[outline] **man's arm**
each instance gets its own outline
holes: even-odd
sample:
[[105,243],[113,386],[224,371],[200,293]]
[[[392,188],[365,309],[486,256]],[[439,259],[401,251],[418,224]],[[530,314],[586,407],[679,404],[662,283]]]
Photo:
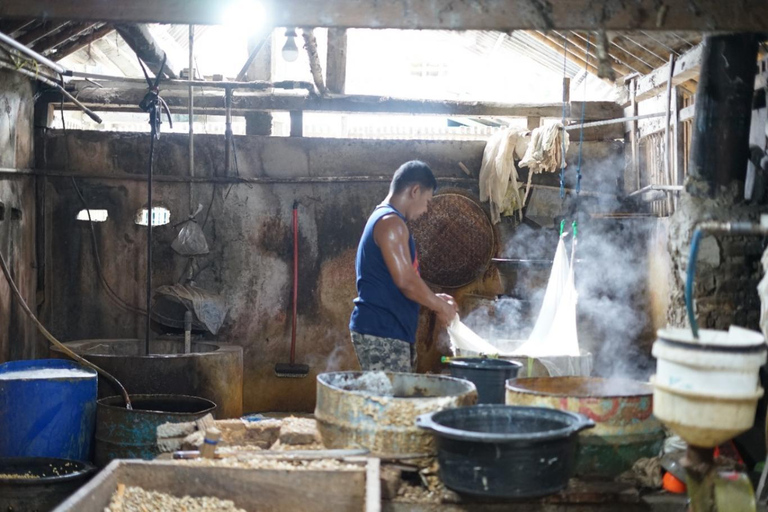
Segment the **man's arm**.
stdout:
[[381,250],[386,265],[398,289],[408,298],[436,312],[440,320],[446,324],[450,323],[457,311],[455,303],[439,297],[432,292],[413,267],[409,244],[408,230],[403,220],[396,215],[392,214],[384,217],[377,222],[374,228],[374,240]]

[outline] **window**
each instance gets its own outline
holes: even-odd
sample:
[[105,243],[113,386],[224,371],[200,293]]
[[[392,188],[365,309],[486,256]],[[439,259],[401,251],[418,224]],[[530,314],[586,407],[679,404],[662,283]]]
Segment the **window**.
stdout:
[[[152,208],[152,226],[158,226],[165,225],[170,223],[170,211],[166,208],[157,206]],[[147,216],[148,208],[142,208],[137,211],[135,221],[137,225],[147,226],[148,224]]]
[[92,209],[88,210],[84,209],[77,213],[76,220],[80,221],[103,222],[107,221],[108,215],[108,211],[105,209]]

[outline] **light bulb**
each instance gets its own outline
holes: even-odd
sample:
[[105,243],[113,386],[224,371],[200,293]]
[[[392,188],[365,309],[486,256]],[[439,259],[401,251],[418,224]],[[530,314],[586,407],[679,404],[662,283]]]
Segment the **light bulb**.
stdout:
[[298,59],[299,51],[295,41],[296,35],[295,29],[287,29],[285,34],[286,38],[286,42],[282,49],[282,55],[284,60],[288,62],[294,62]]

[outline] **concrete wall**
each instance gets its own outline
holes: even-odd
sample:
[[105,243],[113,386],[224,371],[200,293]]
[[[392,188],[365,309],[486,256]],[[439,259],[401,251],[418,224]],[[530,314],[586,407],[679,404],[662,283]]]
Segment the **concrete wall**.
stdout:
[[[193,195],[207,210],[212,194],[215,198],[205,231],[212,253],[197,260],[204,269],[199,275],[197,285],[225,296],[232,309],[218,339],[243,345],[245,353],[245,411],[310,410],[314,407],[314,375],[322,371],[358,368],[346,328],[355,294],[354,263],[355,248],[369,212],[385,197],[392,171],[407,159],[420,158],[430,163],[441,181],[441,187],[458,187],[476,194],[476,177],[468,178],[457,164],[462,162],[475,173],[479,170],[484,146],[483,142],[371,141],[272,138],[249,136],[235,138],[240,176],[263,181],[231,185],[223,182],[224,142],[221,136],[196,136],[195,175],[204,182],[194,184]],[[83,177],[77,180],[91,208],[108,208],[110,218],[95,227],[106,276],[119,295],[130,304],[144,305],[145,255],[145,228],[134,225],[133,214],[146,203],[145,175],[148,155],[148,137],[142,134],[52,131],[43,140],[43,166],[48,170],[46,231],[49,235],[45,319],[55,333],[66,339],[143,336],[143,321],[110,303],[97,281],[87,224],[74,219],[81,206],[70,179],[61,172],[65,168]],[[153,276],[155,286],[178,281],[188,261],[173,252],[170,246],[178,231],[172,227],[190,211],[187,153],[186,136],[162,135],[156,154],[156,202],[172,210],[172,225],[155,228]],[[297,361],[311,365],[312,373],[305,379],[279,379],[274,376],[274,364],[289,360],[292,259],[291,208],[297,199],[300,203],[300,251]],[[584,146],[584,188],[605,187],[604,170],[623,160],[621,144],[592,142]],[[438,336],[427,314],[422,317],[420,369],[429,369],[439,357]],[[491,290],[499,277],[491,272],[483,280],[461,292]],[[568,159],[577,160],[577,144],[572,144]]]
[[[0,71],[0,168],[3,172],[0,176],[0,251],[6,260],[21,291],[32,308],[36,306],[35,233],[35,178],[15,172],[20,169],[30,169],[33,163],[33,89],[29,80],[12,73]],[[35,331],[14,299],[4,277],[0,276],[0,363],[8,360],[35,357],[40,350],[35,344]]]

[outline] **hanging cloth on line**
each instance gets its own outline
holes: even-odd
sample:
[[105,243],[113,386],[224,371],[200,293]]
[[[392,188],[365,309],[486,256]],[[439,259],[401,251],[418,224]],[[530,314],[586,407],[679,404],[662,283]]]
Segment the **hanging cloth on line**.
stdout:
[[570,356],[574,357],[580,355],[578,340],[576,315],[577,297],[574,281],[574,262],[576,243],[574,236],[569,262],[564,241],[565,235],[561,235],[556,251],[552,269],[539,316],[532,332],[527,342],[514,352],[515,355],[534,357],[559,356]]

